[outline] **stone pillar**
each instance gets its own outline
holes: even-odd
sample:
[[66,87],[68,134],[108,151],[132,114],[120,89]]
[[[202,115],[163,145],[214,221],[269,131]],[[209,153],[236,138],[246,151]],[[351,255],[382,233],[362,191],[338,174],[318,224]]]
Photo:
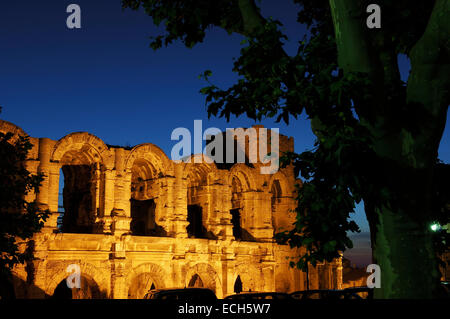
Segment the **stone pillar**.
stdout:
[[[130,209],[131,187],[131,171],[129,172],[126,171],[124,166],[125,158],[125,154],[124,149],[115,149],[115,163],[116,167],[115,171],[116,173],[114,187],[114,208],[123,210],[127,215],[130,218]],[[112,175],[108,177],[113,177]]]
[[[234,240],[233,231],[233,226],[231,221],[232,217],[230,211],[232,209],[231,198],[231,187],[225,183],[220,185],[216,185],[216,191],[215,206],[216,210],[218,210],[217,221],[219,225],[218,226],[219,240]],[[225,180],[226,176],[222,176],[221,179]]]
[[170,233],[170,221],[174,211],[175,206],[173,198],[175,197],[173,191],[175,179],[173,176],[166,176],[159,179],[160,183],[159,182],[160,187],[157,196],[154,200],[156,205],[155,214],[155,221],[159,226],[163,227],[166,233]]
[[337,259],[336,264],[336,285],[335,289],[342,289],[343,281],[343,272],[342,259],[342,255],[341,253],[341,257]]
[[38,167],[38,173],[44,174],[44,179],[41,184],[39,188],[39,192],[37,195],[37,202],[39,203],[48,205],[49,185],[50,158],[51,154],[52,148],[51,140],[47,138],[39,138],[39,161],[40,163]]
[[[33,269],[33,273],[28,273],[27,278],[27,282],[30,286],[29,287],[28,294],[27,298],[34,299],[42,299],[47,298],[52,296],[46,295],[45,288],[46,279],[47,271],[47,263],[45,259],[39,258],[30,262]],[[27,268],[30,268],[27,264]],[[54,292],[48,292],[50,294]],[[32,276],[32,278],[29,277]]]
[[276,288],[275,285],[274,266],[275,265],[263,265],[262,272],[262,286],[264,291],[275,291]]
[[58,185],[59,181],[59,171],[57,179],[55,176],[55,164],[51,165],[50,160],[53,145],[52,140],[45,138],[39,138],[39,164],[37,172],[44,175],[44,178],[39,188],[39,192],[35,198],[41,211],[50,210],[50,215],[44,225],[43,232],[51,232],[56,230],[58,214],[57,209],[57,203],[56,208],[52,205],[54,210],[51,209],[50,204],[50,198],[49,194],[50,188],[53,192],[56,187],[56,196],[58,196],[58,187],[54,184]]
[[59,210],[58,204],[59,198],[59,194],[60,190],[61,192],[63,191],[59,189],[60,171],[60,167],[59,163],[50,163],[49,172],[49,187],[48,202],[49,208],[51,212],[58,212]]
[[309,278],[309,289],[311,290],[315,290],[319,289],[319,278],[318,267],[314,267],[311,265],[308,266]]
[[186,228],[188,224],[187,217],[187,184],[185,180],[183,180],[183,171],[184,163],[178,163],[174,165],[175,174],[174,191],[175,209],[172,218],[172,227],[170,235],[177,238],[187,238],[187,232]]
[[113,217],[118,216],[124,215],[125,213],[119,210],[120,212],[114,211],[114,200],[115,196],[114,191],[115,175],[115,171],[110,169],[106,169],[103,174],[104,184],[104,190],[103,195],[101,199],[102,205],[101,204],[102,209],[99,216],[97,216],[95,223],[99,226],[97,230],[98,233],[103,233],[107,234],[112,232],[111,225],[112,227]]
[[[131,193],[131,171],[127,172],[125,168],[125,161],[126,155],[124,149],[120,148],[115,149],[115,170],[106,169],[105,174],[105,211],[103,231],[106,233],[110,232],[118,236],[123,234],[130,233],[131,215],[131,207],[130,203]],[[110,202],[114,203],[112,209],[110,203]]]
[[226,277],[226,284],[227,285],[223,284],[224,290],[224,297],[233,294],[235,294],[234,289],[236,278],[234,278],[235,272],[235,261],[233,256],[232,249],[228,249],[227,252],[226,256],[227,260],[224,266],[224,277]]
[[111,285],[110,298],[115,299],[127,299],[128,297],[127,288],[127,284],[126,280],[125,271],[124,271],[126,266],[125,257],[119,257],[115,256],[114,251],[110,259],[111,265]]

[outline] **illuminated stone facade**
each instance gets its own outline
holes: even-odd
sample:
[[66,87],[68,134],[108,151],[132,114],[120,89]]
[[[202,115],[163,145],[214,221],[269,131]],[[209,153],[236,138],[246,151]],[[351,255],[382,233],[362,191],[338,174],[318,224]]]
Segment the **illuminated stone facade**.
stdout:
[[[290,258],[298,256],[303,251],[276,244],[272,238],[275,231],[290,228],[295,216],[291,211],[295,206],[294,194],[296,181],[292,167],[283,168],[273,175],[260,174],[258,163],[251,165],[240,163],[219,169],[217,164],[176,162],[169,159],[159,147],[149,143],[138,145],[130,149],[106,145],[100,138],[85,132],[69,134],[57,141],[46,138],[31,138],[33,146],[26,164],[30,173],[43,173],[46,177],[37,194],[29,194],[27,200],[37,199],[41,206],[50,210],[51,215],[41,232],[26,246],[34,251],[35,260],[15,268],[13,285],[17,298],[71,297],[76,298],[142,298],[150,288],[201,286],[212,288],[220,299],[238,290],[249,291],[272,291],[289,292],[306,289],[306,274],[289,266]],[[342,283],[342,263],[338,261],[309,269],[309,289],[328,288],[340,288]],[[81,289],[68,290],[65,279],[69,276],[67,267],[73,264],[79,265],[81,272]],[[25,134],[20,128],[8,122],[0,121],[0,131]],[[293,150],[293,139],[280,135],[280,150]],[[63,207],[58,207],[59,193],[63,196]],[[59,189],[61,176],[64,175],[64,189]]]

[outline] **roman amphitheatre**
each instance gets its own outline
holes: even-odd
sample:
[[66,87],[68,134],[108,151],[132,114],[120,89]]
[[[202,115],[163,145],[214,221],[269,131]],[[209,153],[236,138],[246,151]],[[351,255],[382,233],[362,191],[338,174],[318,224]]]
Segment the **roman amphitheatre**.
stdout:
[[[274,233],[290,228],[295,217],[295,184],[301,182],[295,178],[292,167],[281,168],[274,174],[260,174],[261,163],[236,163],[225,167],[205,160],[202,155],[191,155],[198,159],[189,163],[171,160],[158,146],[151,143],[140,144],[131,148],[107,145],[98,137],[86,132],[74,132],[57,140],[29,137],[33,145],[26,161],[26,167],[32,174],[43,173],[45,178],[37,194],[31,193],[26,196],[28,201],[36,200],[42,209],[48,209],[51,213],[42,230],[29,241],[22,243],[22,249],[32,249],[35,259],[14,268],[11,285],[16,298],[50,298],[54,297],[85,298],[141,299],[150,288],[181,287],[210,287],[219,298],[241,291],[270,291],[289,292],[306,289],[307,281],[310,289],[339,289],[342,285],[342,260],[309,267],[307,279],[306,273],[288,265],[304,251],[277,244],[273,238]],[[81,272],[81,288],[68,289],[66,282],[69,265],[78,265]],[[26,136],[26,131],[11,123],[0,120],[0,132]],[[294,149],[294,139],[280,134],[280,152]]]

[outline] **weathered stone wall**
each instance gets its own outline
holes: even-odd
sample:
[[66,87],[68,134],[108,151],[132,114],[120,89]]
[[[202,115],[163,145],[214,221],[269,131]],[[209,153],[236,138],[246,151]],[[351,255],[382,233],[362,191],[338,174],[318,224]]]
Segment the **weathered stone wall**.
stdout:
[[[72,292],[72,298],[141,298],[151,288],[202,286],[212,288],[219,298],[234,293],[236,280],[241,280],[243,291],[292,291],[306,289],[306,273],[290,268],[288,262],[303,252],[276,244],[272,238],[275,230],[289,229],[295,217],[294,185],[296,181],[292,167],[283,168],[271,175],[260,174],[259,165],[234,164],[230,169],[219,169],[200,155],[194,155],[191,163],[171,161],[161,149],[150,143],[138,145],[131,149],[109,147],[97,137],[85,132],[76,132],[55,141],[47,138],[31,138],[34,145],[27,161],[27,167],[31,173],[41,173],[46,176],[37,194],[27,194],[27,200],[36,200],[52,212],[43,230],[32,239],[36,259],[28,264],[16,267],[14,285],[17,298],[46,298],[64,292],[65,279],[71,274],[66,271],[69,265],[79,265],[82,277],[82,290]],[[310,288],[339,288],[342,282],[342,268],[340,260],[309,270]],[[23,130],[8,122],[0,121],[0,131],[24,134]],[[58,193],[63,193],[65,213],[58,228]],[[203,232],[200,239],[188,232],[200,219]],[[293,150],[293,139],[281,135],[282,149]],[[232,221],[231,209],[238,211],[240,223]],[[233,234],[233,227],[247,235],[237,239]],[[194,217],[189,205],[195,205],[201,216]],[[61,170],[64,174],[64,190],[59,189]],[[193,160],[201,157],[201,164]]]

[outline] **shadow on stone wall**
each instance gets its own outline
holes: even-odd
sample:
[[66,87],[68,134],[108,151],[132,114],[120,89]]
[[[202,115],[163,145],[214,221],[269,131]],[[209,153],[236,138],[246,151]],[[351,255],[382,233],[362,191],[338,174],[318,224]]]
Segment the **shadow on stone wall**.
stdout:
[[24,280],[14,275],[7,276],[9,277],[3,276],[0,280],[0,298],[5,300],[22,299],[38,298],[43,299],[51,297],[45,293],[45,291],[33,284],[28,283]]

